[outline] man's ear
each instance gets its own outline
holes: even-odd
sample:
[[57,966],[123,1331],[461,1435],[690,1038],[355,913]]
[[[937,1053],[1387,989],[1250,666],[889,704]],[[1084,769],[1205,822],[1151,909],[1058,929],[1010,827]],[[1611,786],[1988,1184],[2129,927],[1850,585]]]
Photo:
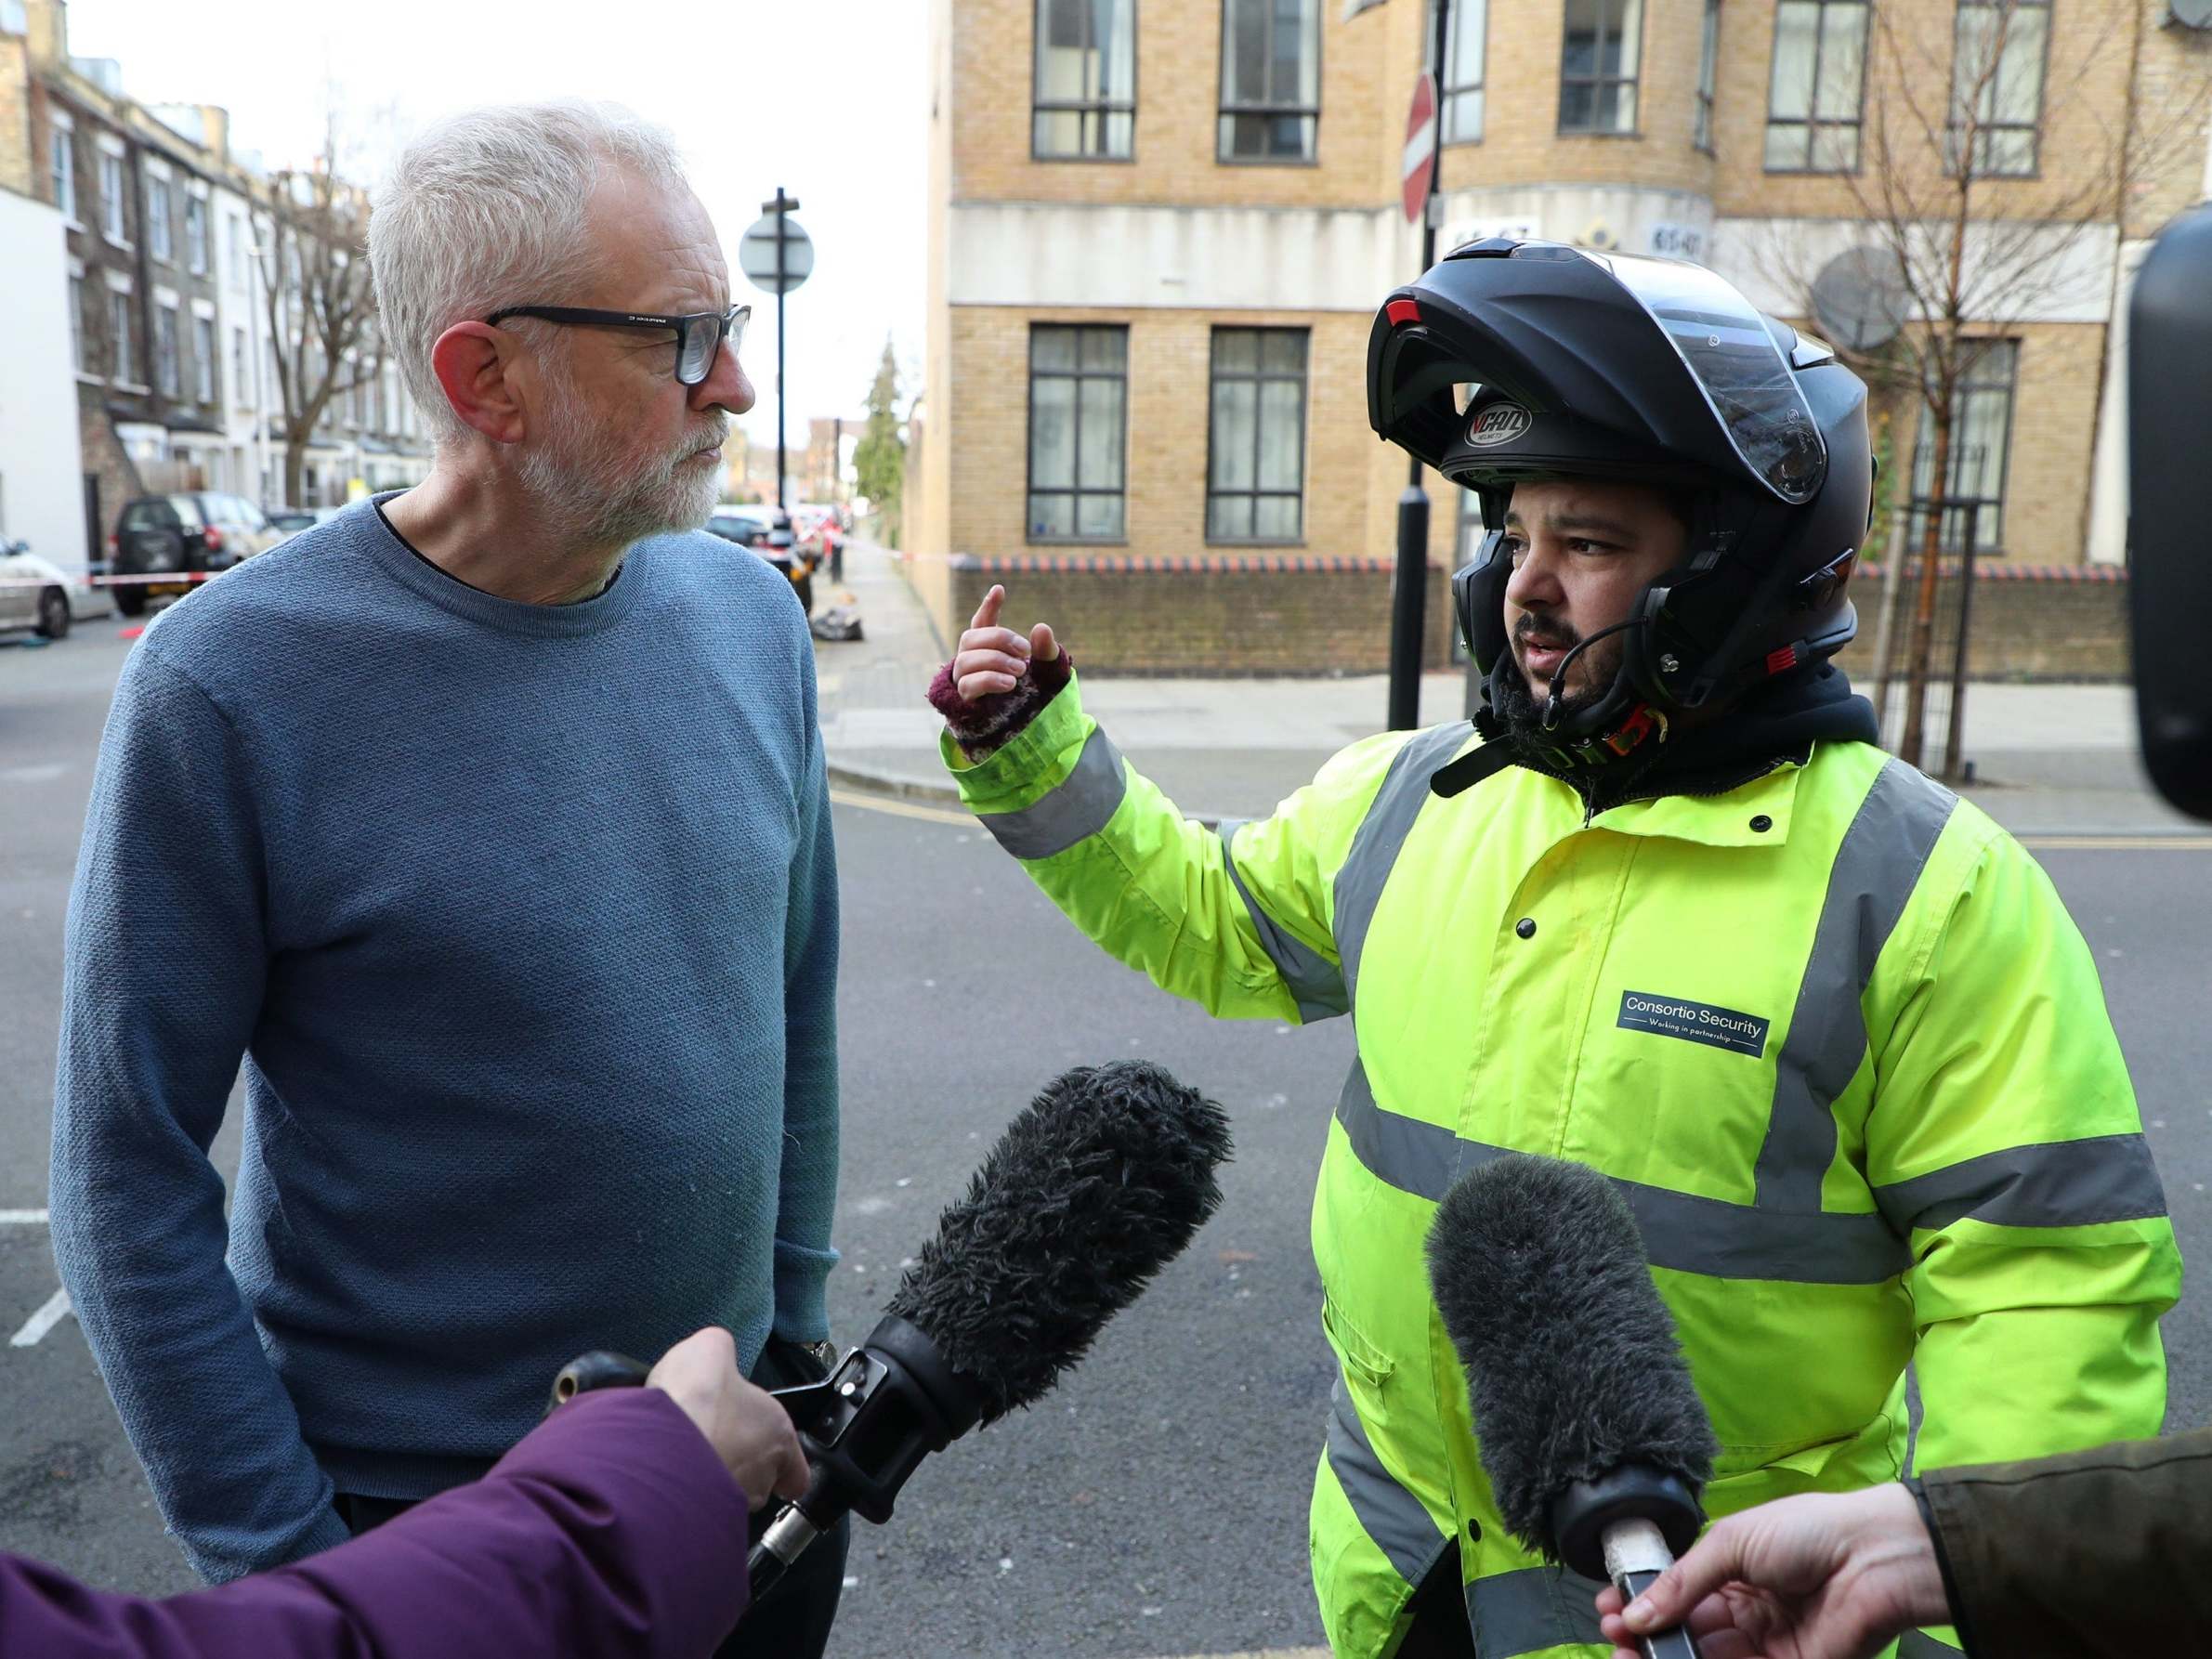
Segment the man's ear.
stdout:
[[465,425],[498,443],[518,442],[526,431],[523,407],[510,380],[512,340],[486,323],[472,320],[456,323],[444,332],[432,347],[432,369],[455,415]]

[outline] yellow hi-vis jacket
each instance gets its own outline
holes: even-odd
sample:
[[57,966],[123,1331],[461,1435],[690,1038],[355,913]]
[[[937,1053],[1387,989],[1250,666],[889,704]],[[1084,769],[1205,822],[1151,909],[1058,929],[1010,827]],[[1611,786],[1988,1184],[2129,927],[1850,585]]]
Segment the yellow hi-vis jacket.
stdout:
[[[1465,1379],[1428,1290],[1422,1246],[1436,1203],[1459,1173],[1505,1150],[1573,1159],[1611,1176],[1630,1205],[1721,1448],[1704,1502],[1714,1516],[1800,1491],[1855,1489],[1897,1476],[1906,1455],[1905,1367],[1915,1366],[1924,1415],[1916,1460],[1924,1469],[2053,1453],[2158,1431],[2166,1395],[2158,1318],[2179,1293],[2179,1256],[2090,954],[2039,866],[1983,814],[1871,745],[1837,741],[1721,795],[1636,801],[1594,816],[1566,784],[1512,766],[1453,800],[1432,795],[1430,775],[1474,740],[1465,723],[1357,742],[1265,819],[1206,830],[1125,764],[1069,685],[1004,747],[970,767],[947,736],[943,751],[972,810],[1079,927],[1112,954],[1217,1015],[1309,1021],[1350,1012],[1359,1052],[1331,1123],[1312,1215],[1326,1331],[1341,1367],[1311,1508],[1311,1563],[1329,1642],[1347,1659],[1381,1659],[1402,1640],[1411,1592],[1455,1539],[1481,1659],[1601,1653],[1590,1583],[1543,1566],[1506,1535],[1477,1458]],[[1902,1655],[1947,1653],[1948,1632],[1907,1635]]]

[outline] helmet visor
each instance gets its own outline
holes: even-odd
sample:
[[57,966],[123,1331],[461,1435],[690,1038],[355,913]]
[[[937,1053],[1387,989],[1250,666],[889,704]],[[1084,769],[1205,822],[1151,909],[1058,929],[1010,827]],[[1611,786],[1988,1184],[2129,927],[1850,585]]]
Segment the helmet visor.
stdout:
[[1705,268],[1675,260],[1636,255],[1601,254],[1577,249],[1567,252],[1600,265],[1634,296],[1672,344],[1741,459],[1780,499],[1797,505],[1818,493],[1826,469],[1826,445],[1787,360],[1758,313],[1729,283]]

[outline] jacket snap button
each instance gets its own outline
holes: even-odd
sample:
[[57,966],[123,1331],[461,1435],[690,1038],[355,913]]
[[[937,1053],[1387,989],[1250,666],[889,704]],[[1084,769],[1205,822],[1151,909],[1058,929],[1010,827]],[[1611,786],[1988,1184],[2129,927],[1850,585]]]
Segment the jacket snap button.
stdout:
[[1524,918],[1515,924],[1515,931],[1519,937],[1525,940],[1533,937],[1537,931],[1537,924],[1533,919]]
[[1749,827],[1754,832],[1764,833],[1773,828],[1773,819],[1764,814],[1753,816],[1749,821]]

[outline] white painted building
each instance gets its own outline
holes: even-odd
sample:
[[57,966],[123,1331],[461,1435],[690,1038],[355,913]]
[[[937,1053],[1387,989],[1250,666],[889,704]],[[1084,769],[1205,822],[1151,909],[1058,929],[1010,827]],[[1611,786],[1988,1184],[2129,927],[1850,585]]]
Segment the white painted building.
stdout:
[[85,567],[87,542],[80,466],[71,297],[73,294],[62,216],[54,206],[0,190],[0,318],[7,319],[7,343],[0,350],[0,539],[27,541],[39,555],[71,570]]

